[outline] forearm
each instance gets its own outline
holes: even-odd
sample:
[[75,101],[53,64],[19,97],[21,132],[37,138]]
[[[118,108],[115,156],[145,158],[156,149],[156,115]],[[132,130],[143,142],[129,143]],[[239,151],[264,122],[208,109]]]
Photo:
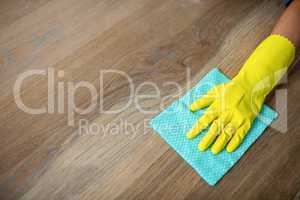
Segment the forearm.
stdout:
[[284,12],[273,29],[272,34],[276,34],[281,35],[289,39],[296,47],[300,47],[300,0],[294,0],[288,7]]
[[236,77],[235,76],[233,80],[243,87],[249,89],[247,91],[251,93],[255,91],[263,98],[270,92],[281,78],[286,72],[293,61],[295,56],[295,48],[293,44],[286,37],[278,35],[271,35],[262,42],[255,50],[247,60]]
[[254,88],[261,87],[263,83],[263,88],[260,92],[261,96],[264,97],[269,93],[281,78],[286,72],[294,60],[296,48],[300,46],[300,0],[294,0],[291,4],[285,11],[278,21],[273,30],[270,36],[261,43],[251,55],[246,62],[242,68],[239,73],[233,80],[237,82],[242,86],[249,89],[253,92]]

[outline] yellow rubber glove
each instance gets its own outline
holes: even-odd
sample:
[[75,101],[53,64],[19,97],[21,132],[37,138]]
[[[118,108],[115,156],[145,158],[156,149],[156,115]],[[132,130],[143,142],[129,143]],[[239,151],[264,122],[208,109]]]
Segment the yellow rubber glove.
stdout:
[[260,44],[248,59],[238,74],[229,82],[225,84],[221,84],[214,87],[205,95],[191,104],[190,111],[196,111],[205,107],[209,106],[202,116],[198,120],[187,134],[187,138],[192,139],[198,135],[201,131],[211,125],[207,133],[200,142],[198,147],[202,152],[212,145],[211,149],[212,153],[216,154],[223,150],[226,145],[226,150],[230,152],[234,151],[241,143],[249,130],[255,118],[259,113],[265,98],[279,81],[293,61],[295,56],[295,46],[286,38],[279,35],[270,35]]

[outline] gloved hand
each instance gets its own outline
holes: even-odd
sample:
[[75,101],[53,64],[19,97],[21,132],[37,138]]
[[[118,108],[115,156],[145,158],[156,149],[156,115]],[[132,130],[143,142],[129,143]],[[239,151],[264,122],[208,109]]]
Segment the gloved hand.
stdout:
[[199,150],[203,151],[212,145],[211,149],[212,153],[216,154],[223,150],[227,144],[226,150],[231,153],[240,145],[248,132],[255,118],[259,113],[265,98],[270,92],[281,78],[293,61],[295,56],[295,47],[287,38],[277,35],[271,35],[260,44],[248,59],[238,74],[228,83],[215,86],[205,95],[191,104],[189,109],[193,112],[208,106],[207,110],[204,113],[198,120],[187,134],[187,138],[192,139],[198,135],[202,130],[210,126],[207,134],[203,137],[198,146]]

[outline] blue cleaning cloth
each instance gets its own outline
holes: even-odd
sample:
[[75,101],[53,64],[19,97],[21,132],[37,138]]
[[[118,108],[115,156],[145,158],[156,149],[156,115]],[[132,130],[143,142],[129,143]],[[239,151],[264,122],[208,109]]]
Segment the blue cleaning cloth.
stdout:
[[215,85],[229,81],[229,79],[221,72],[216,68],[214,68],[207,74],[189,91],[182,97],[174,102],[162,112],[150,121],[150,125],[186,162],[210,185],[215,185],[233,166],[242,156],[247,150],[258,138],[272,121],[277,117],[277,113],[268,106],[264,105],[260,113],[253,123],[253,124],[242,144],[234,152],[229,153],[224,150],[217,155],[213,155],[210,150],[202,152],[198,151],[198,144],[207,131],[206,129],[198,136],[192,140],[186,139],[186,133],[203,113],[203,110],[192,113],[188,108],[188,106]]

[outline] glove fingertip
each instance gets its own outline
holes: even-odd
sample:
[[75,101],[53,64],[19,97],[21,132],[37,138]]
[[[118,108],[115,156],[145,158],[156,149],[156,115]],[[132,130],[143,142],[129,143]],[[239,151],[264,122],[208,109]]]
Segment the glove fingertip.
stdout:
[[232,139],[227,146],[226,149],[227,152],[230,153],[234,152],[240,144],[242,142],[236,137],[232,138]]
[[207,145],[202,142],[201,141],[198,145],[198,149],[201,151],[205,151],[207,149]]
[[196,103],[192,103],[189,107],[189,110],[193,112],[197,111],[198,109],[198,107]]
[[186,135],[187,138],[191,140],[192,139],[196,136],[191,132],[188,132]]
[[211,152],[215,155],[219,154],[221,150],[215,148],[211,148]]

